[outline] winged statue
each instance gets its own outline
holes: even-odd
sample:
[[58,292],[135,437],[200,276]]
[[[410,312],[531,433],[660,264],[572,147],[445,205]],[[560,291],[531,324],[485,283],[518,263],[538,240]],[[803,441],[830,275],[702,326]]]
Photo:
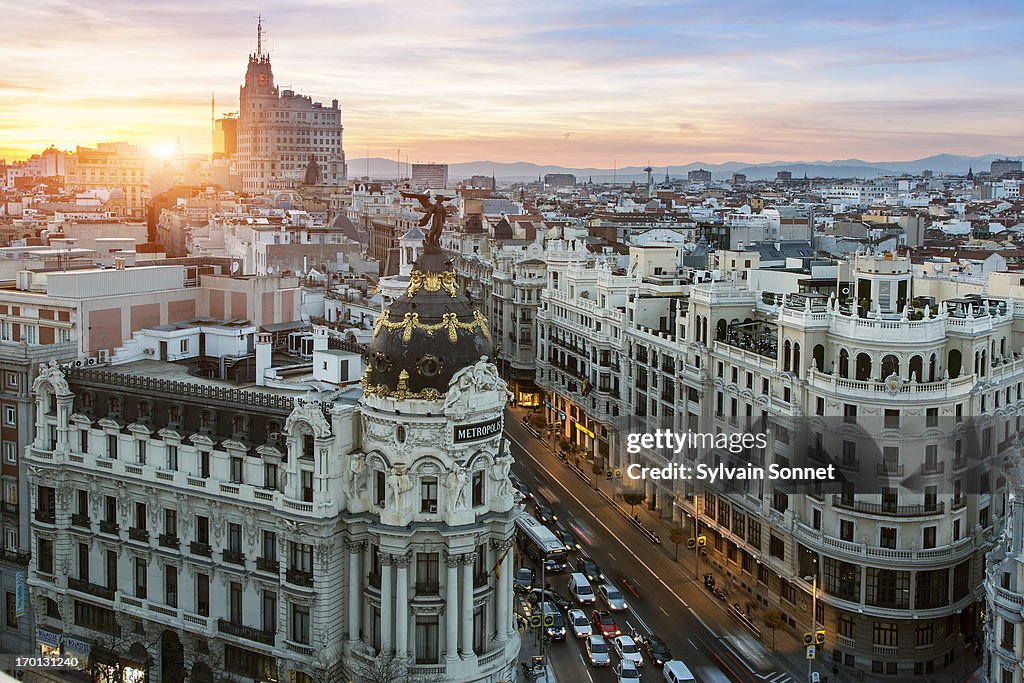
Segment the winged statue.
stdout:
[[444,224],[450,208],[443,204],[455,198],[438,195],[401,192],[402,197],[419,200],[424,213],[418,224],[421,228],[430,223],[430,229],[424,240],[425,250],[440,250],[440,239]]

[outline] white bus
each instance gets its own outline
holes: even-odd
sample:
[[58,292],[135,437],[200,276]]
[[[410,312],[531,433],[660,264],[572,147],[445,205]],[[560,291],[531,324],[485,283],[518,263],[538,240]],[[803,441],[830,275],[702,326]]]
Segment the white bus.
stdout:
[[517,536],[517,541],[523,552],[537,563],[545,562],[547,572],[560,572],[565,570],[567,554],[564,543],[555,536],[553,532],[536,519],[525,512],[516,518]]

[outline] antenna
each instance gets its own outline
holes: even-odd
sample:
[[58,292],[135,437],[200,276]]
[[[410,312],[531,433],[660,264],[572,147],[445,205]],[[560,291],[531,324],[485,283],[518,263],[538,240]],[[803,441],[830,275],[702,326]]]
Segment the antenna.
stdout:
[[401,178],[401,151],[399,147],[396,159],[397,167],[397,172],[396,183],[400,182]]
[[215,117],[215,94],[211,92],[211,161],[216,151],[216,140]]

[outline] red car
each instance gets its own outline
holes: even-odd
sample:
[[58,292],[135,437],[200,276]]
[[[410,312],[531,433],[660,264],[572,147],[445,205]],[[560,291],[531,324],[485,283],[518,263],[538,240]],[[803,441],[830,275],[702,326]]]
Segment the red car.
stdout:
[[591,620],[593,628],[595,634],[599,634],[607,638],[612,638],[616,636],[621,635],[621,631],[617,625],[613,617],[608,611],[602,610],[594,610],[591,616]]

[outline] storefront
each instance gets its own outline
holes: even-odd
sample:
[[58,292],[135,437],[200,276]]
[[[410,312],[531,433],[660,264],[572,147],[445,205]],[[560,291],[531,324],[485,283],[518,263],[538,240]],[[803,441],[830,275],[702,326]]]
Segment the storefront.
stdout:
[[56,657],[61,655],[60,647],[63,640],[63,635],[58,633],[51,632],[41,628],[36,628],[36,636],[37,648],[40,654],[45,657],[50,656]]
[[42,656],[63,657],[71,659],[78,662],[78,668],[71,671],[64,671],[64,675],[83,680],[89,680],[91,647],[89,643],[58,633],[39,628],[36,631],[36,649]]
[[144,652],[144,648],[138,645],[134,645],[127,656],[121,656],[107,649],[93,649],[91,671],[93,683],[145,683],[146,679],[147,657]]

